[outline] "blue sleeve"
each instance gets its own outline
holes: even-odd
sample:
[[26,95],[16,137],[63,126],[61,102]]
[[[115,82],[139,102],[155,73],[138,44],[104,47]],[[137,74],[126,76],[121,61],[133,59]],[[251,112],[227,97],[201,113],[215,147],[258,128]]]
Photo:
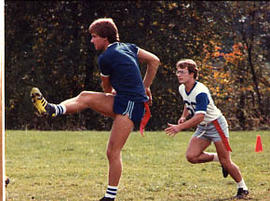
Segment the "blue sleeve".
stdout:
[[98,58],[98,65],[100,70],[102,74],[106,76],[110,76],[111,74],[111,67],[110,63],[106,61],[106,59],[103,55],[99,55],[101,56]]
[[201,93],[197,95],[196,98],[196,107],[195,112],[199,111],[203,111],[206,112],[207,108],[207,106],[209,103],[210,102],[206,93]]
[[138,54],[138,50],[139,48],[134,44],[128,44],[130,49],[133,53],[137,55]]

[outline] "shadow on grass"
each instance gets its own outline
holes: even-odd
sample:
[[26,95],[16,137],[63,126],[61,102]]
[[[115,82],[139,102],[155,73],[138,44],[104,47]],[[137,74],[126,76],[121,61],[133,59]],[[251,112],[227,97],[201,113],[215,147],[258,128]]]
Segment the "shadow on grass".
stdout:
[[[240,199],[237,199],[233,197],[228,197],[230,198],[220,198],[222,199],[219,198],[212,201],[229,201],[227,200],[234,201],[238,200]],[[259,200],[257,199],[255,199],[251,197],[248,197],[240,200],[248,200],[257,201]]]

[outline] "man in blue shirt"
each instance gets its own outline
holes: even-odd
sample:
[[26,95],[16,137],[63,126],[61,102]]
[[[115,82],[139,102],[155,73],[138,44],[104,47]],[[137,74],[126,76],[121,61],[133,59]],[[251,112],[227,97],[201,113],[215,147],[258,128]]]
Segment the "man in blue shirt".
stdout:
[[[119,36],[117,27],[111,18],[103,18],[95,20],[90,26],[89,31],[92,37],[91,41],[94,45],[96,50],[102,51],[98,59],[98,63],[101,73],[102,87],[104,92],[83,91],[76,97],[64,101],[57,105],[48,103],[37,88],[33,88],[31,92],[32,100],[34,105],[40,114],[45,114],[51,116],[76,113],[88,108],[96,111],[106,116],[110,116],[114,119],[107,148],[107,156],[109,163],[108,187],[104,196],[100,201],[107,201],[114,200],[116,196],[118,186],[122,171],[121,151],[130,133],[133,129],[135,125],[146,121],[142,121],[145,111],[152,102],[152,97],[150,87],[155,76],[160,62],[158,57],[151,53],[132,44],[119,42]],[[148,65],[144,79],[142,79],[139,65],[139,61]]]
[[[239,169],[236,164],[233,163],[230,156],[231,149],[228,140],[229,134],[227,121],[221,112],[215,105],[208,89],[205,85],[197,81],[196,81],[198,70],[197,65],[192,59],[185,59],[177,62],[176,67],[177,69],[176,74],[180,83],[179,92],[185,102],[183,112],[176,125],[172,124],[168,124],[168,128],[164,129],[169,136],[174,136],[179,132],[185,129],[197,126],[197,129],[191,139],[186,152],[186,157],[189,162],[194,163],[200,163],[216,161],[221,163],[224,177],[230,174],[237,184],[237,191],[236,198],[245,198],[249,193],[246,185]],[[212,141],[215,145],[217,153],[210,153],[204,151],[211,143]],[[187,120],[187,119],[190,114],[191,118]]]

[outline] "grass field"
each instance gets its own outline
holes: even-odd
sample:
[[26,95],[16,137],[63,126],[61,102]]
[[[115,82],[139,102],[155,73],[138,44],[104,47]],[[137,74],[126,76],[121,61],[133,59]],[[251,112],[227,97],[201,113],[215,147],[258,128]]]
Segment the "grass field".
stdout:
[[[89,131],[78,132],[64,131],[16,131],[8,130],[5,135],[6,149],[6,174],[12,179],[7,189],[7,201],[28,201],[32,200],[45,201],[96,201],[103,196],[107,185],[107,171],[106,146],[109,132]],[[221,169],[218,163],[209,163],[192,165],[185,160],[185,151],[192,132],[184,132],[173,138],[166,136],[164,132],[146,132],[146,137],[141,137],[138,132],[133,132],[128,140],[122,154],[124,167],[119,187],[117,201],[221,201],[230,200],[236,192],[236,185],[230,177],[226,179],[222,177]],[[240,168],[250,191],[250,196],[249,200],[260,201],[270,200],[270,131],[252,131],[248,132],[231,132],[232,159]],[[264,152],[255,153],[256,135],[261,135]],[[212,144],[206,151],[215,151]]]

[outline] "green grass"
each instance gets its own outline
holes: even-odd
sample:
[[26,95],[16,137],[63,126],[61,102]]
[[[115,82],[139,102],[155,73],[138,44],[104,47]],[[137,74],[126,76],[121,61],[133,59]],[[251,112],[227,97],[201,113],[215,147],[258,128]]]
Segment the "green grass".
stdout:
[[[103,196],[107,185],[107,169],[106,148],[109,132],[89,131],[78,132],[64,131],[16,131],[8,130],[5,135],[6,155],[6,174],[12,179],[7,189],[7,201],[27,201],[31,200],[46,201],[96,201]],[[185,160],[185,151],[192,133],[184,132],[173,138],[166,136],[164,132],[146,132],[146,137],[141,137],[138,132],[133,132],[123,150],[122,156],[124,168],[118,191],[117,200],[122,201],[214,201],[229,200],[236,192],[236,185],[230,177],[223,179],[219,163],[191,164]],[[239,166],[250,191],[250,200],[259,201],[270,200],[270,131],[253,131],[251,132],[231,132],[232,159]],[[256,135],[261,135],[264,150],[260,153],[255,153]],[[215,151],[214,146],[212,145],[206,150]]]

